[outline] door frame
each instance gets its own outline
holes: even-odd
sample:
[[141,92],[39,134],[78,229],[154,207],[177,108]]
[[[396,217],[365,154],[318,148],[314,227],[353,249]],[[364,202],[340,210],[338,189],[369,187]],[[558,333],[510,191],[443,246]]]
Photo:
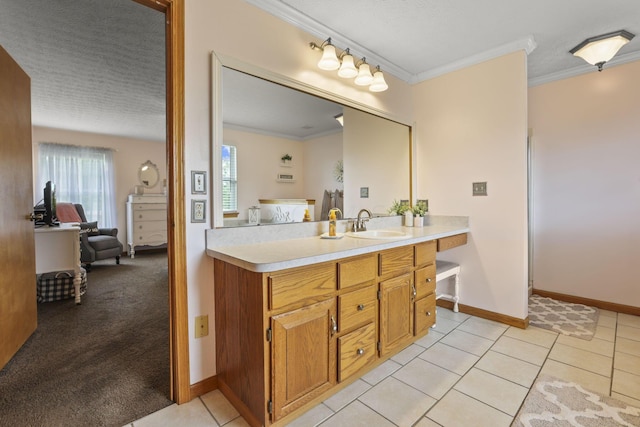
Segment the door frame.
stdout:
[[188,311],[186,265],[186,226],[184,182],[184,128],[184,20],[185,0],[131,0],[164,13],[166,18],[166,122],[167,138],[166,142],[168,215],[168,269],[170,336],[170,399],[179,404],[190,401]]

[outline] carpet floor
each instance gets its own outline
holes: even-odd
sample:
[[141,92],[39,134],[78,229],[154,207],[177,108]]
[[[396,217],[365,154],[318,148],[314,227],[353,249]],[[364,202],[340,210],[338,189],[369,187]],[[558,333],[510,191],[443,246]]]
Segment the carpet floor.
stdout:
[[73,299],[38,304],[38,328],[14,357],[0,372],[0,426],[121,426],[170,405],[168,276],[166,252],[145,253],[141,252],[133,259],[122,257],[120,265],[116,265],[113,259],[96,262],[88,274],[86,294],[82,298],[82,305],[76,306]]

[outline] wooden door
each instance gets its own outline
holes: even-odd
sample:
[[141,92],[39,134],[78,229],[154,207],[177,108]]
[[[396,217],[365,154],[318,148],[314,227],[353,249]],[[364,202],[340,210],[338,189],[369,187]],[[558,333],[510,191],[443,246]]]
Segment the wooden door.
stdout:
[[412,317],[413,288],[412,273],[408,273],[379,283],[380,285],[380,339],[381,345],[380,350],[381,356],[386,355],[392,351],[410,342],[413,337],[413,321]]
[[4,367],[34,331],[37,325],[35,258],[33,223],[26,218],[33,211],[32,156],[31,127],[30,78],[0,45],[0,183],[0,217],[2,221],[0,228],[0,297],[0,368]]
[[337,329],[335,322],[336,316],[336,299],[332,298],[303,308],[272,317],[271,321],[273,333],[271,358],[272,366],[272,398],[273,404],[272,421],[276,421],[306,403],[335,385],[337,374],[335,333]]

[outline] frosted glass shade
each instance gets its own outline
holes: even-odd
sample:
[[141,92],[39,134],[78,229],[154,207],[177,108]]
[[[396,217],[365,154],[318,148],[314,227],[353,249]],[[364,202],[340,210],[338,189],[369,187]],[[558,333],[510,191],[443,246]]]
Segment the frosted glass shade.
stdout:
[[349,54],[347,54],[342,57],[342,63],[338,72],[338,76],[345,78],[352,78],[358,76],[358,71],[355,66],[353,56]]
[[379,70],[377,70],[373,75],[373,80],[369,88],[370,91],[375,92],[380,92],[384,91],[388,89],[388,86],[384,78],[384,77],[383,73]]
[[317,65],[320,69],[327,70],[337,70],[340,66],[340,62],[336,54],[335,47],[330,44],[326,44],[323,49],[323,54],[320,60]]
[[372,84],[373,78],[370,69],[369,65],[365,62],[360,65],[358,70],[358,74],[354,81],[356,85],[364,86]]
[[587,39],[570,51],[574,55],[582,58],[588,63],[592,65],[596,65],[601,69],[603,64],[611,60],[624,45],[626,45],[635,35],[624,30],[618,31]]

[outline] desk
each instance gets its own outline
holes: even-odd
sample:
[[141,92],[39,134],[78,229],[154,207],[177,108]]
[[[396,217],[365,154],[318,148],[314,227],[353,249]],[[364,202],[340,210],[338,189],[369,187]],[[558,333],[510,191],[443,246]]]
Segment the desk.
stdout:
[[80,228],[77,223],[69,223],[54,227],[45,226],[35,229],[36,269],[36,274],[40,274],[58,271],[74,271],[74,279],[75,299],[76,305],[81,303],[80,289],[81,281],[80,240],[79,238]]

